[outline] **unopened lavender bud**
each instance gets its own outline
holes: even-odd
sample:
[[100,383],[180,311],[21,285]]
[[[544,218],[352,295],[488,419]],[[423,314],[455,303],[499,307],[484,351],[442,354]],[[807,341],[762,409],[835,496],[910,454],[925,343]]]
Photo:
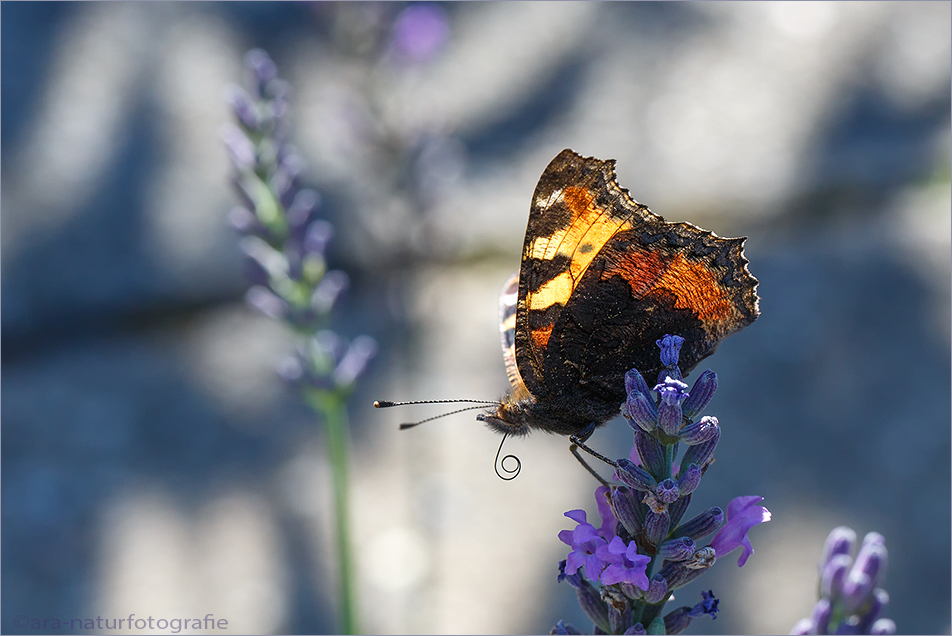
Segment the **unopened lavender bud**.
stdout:
[[724,513],[719,507],[713,507],[680,525],[674,532],[675,536],[682,536],[690,538],[696,541],[708,535],[716,530],[722,525],[724,518]]
[[344,272],[337,270],[333,270],[326,273],[312,294],[310,301],[310,306],[316,312],[321,315],[328,313],[331,309],[336,301],[349,284],[349,279]]
[[635,498],[634,494],[628,487],[620,486],[612,489],[611,496],[612,508],[616,517],[622,524],[631,536],[636,536],[641,530],[643,526],[644,518],[639,512],[639,503]]
[[335,370],[333,376],[335,384],[340,388],[350,388],[356,380],[366,369],[370,360],[377,351],[376,341],[372,337],[362,335],[355,338]]
[[[320,203],[320,196],[316,191],[309,189],[303,189],[296,193],[292,201],[287,210],[288,225],[294,228],[302,227],[308,224],[311,220]],[[320,245],[320,250],[323,254],[323,249],[333,233],[330,230],[325,240],[324,244]],[[326,221],[319,221],[329,228],[330,224]]]
[[691,623],[692,618],[689,614],[691,607],[683,606],[671,612],[664,617],[664,633],[669,635],[682,633]]
[[665,512],[658,514],[649,510],[646,515],[645,526],[645,536],[648,543],[653,546],[660,545],[668,533],[670,521],[668,514]]
[[715,373],[711,370],[705,370],[698,378],[691,389],[688,397],[682,405],[682,410],[685,416],[692,420],[699,413],[704,410],[710,401],[717,387],[717,378]]
[[631,618],[631,609],[627,604],[621,609],[616,608],[613,604],[609,604],[608,609],[609,626],[612,634],[617,634],[629,625]]
[[664,455],[664,450],[662,444],[653,436],[644,432],[636,430],[634,434],[634,446],[643,465],[646,470],[653,475],[658,475],[663,478],[665,464]]
[[252,77],[252,83],[255,87],[257,93],[256,97],[261,98],[265,96],[265,87],[273,80],[277,77],[277,70],[274,63],[265,51],[258,49],[253,49],[246,54],[245,59],[246,67],[250,70]]
[[608,609],[606,603],[602,600],[598,591],[588,582],[584,581],[582,586],[576,589],[577,596],[580,606],[592,622],[606,633],[610,633],[610,628],[608,616]]
[[682,426],[682,410],[681,405],[688,395],[686,391],[687,385],[682,382],[668,378],[663,384],[659,384],[656,388],[660,395],[661,399],[658,409],[658,425],[668,436],[677,436]]
[[700,482],[702,475],[700,468],[695,464],[691,463],[679,476],[678,481],[678,487],[682,496],[692,493],[696,489]]
[[631,395],[633,392],[642,394],[650,399],[651,397],[650,391],[648,386],[642,375],[634,368],[626,373],[625,378],[625,389],[627,395]]
[[655,490],[655,492],[660,501],[666,504],[671,504],[679,498],[681,493],[679,488],[675,482],[669,478],[659,482]]
[[247,93],[241,88],[237,86],[230,86],[226,88],[226,99],[240,123],[248,130],[257,130],[260,126],[261,121],[260,114],[253,101]]
[[821,598],[816,604],[811,616],[811,622],[816,630],[816,634],[827,634],[829,631],[829,624],[832,613],[832,604],[827,598]]
[[645,627],[639,621],[632,626],[627,629],[623,634],[627,636],[643,636],[647,634]]
[[880,574],[885,568],[887,552],[883,543],[864,540],[851,570],[843,583],[842,593],[844,606],[851,611],[859,608],[867,601],[876,586]]
[[841,594],[845,580],[849,571],[852,561],[851,557],[846,554],[836,554],[826,564],[821,573],[820,586],[820,594],[824,597],[832,598],[837,597]]
[[863,634],[870,633],[871,628],[889,601],[889,594],[879,587],[873,590],[869,606],[865,608],[857,625],[858,633]]
[[265,315],[275,319],[281,319],[287,314],[289,308],[287,302],[277,296],[265,287],[256,285],[250,288],[245,295],[245,301],[251,306]]
[[851,554],[857,538],[855,531],[846,526],[840,526],[832,530],[827,538],[819,566],[821,571],[832,558],[837,555],[847,555]]
[[812,620],[808,618],[803,618],[798,621],[793,628],[790,633],[793,636],[805,636],[813,634],[818,634],[816,627]]
[[720,435],[720,427],[715,421],[712,425],[715,431],[709,440],[696,445],[690,446],[686,449],[681,461],[680,470],[685,470],[692,462],[702,469],[712,460]]
[[682,493],[682,496],[675,502],[668,506],[668,515],[669,513],[671,527],[676,527],[680,522],[684,514],[689,507],[692,497],[691,493],[686,495]]
[[685,338],[675,335],[665,335],[664,337],[656,341],[657,346],[662,350],[660,355],[662,364],[666,367],[672,368],[677,366],[680,350],[685,341]]
[[888,635],[895,634],[897,628],[894,620],[883,618],[875,621],[870,628],[869,634],[874,635]]
[[648,588],[643,595],[644,601],[649,604],[655,604],[660,602],[666,598],[668,590],[668,585],[666,580],[660,574],[656,574],[651,580]]
[[688,425],[681,429],[679,435],[680,441],[690,446],[696,445],[710,440],[717,432],[718,421],[716,417],[710,416],[704,416],[699,420]]
[[254,146],[241,129],[231,123],[227,123],[222,126],[221,133],[221,137],[227,148],[231,159],[236,169],[242,172],[250,172],[254,170],[257,160]]
[[617,472],[619,479],[632,488],[641,491],[650,491],[658,484],[653,476],[643,468],[626,459],[622,459],[617,462]]
[[639,393],[630,393],[625,404],[626,418],[632,423],[644,431],[649,433],[655,430],[658,425],[658,415],[654,404],[645,394]]
[[670,539],[662,543],[658,548],[657,554],[660,558],[672,561],[683,561],[693,556],[696,548],[694,541],[686,537],[678,537],[680,538]]

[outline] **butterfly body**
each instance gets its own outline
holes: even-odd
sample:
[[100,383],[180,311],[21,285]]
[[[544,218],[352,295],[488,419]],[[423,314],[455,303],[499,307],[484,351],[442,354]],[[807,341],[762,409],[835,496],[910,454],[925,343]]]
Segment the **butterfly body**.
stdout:
[[657,340],[669,333],[686,339],[680,355],[680,368],[685,375],[714,350],[721,339],[753,322],[759,314],[756,280],[747,270],[743,249],[744,238],[725,239],[687,223],[669,223],[632,198],[616,182],[612,161],[584,158],[567,149],[561,152],[544,171],[534,193],[519,272],[509,278],[500,297],[500,324],[503,352],[511,388],[509,395],[493,410],[478,417],[499,432],[522,436],[533,429],[564,435],[585,435],[617,414],[625,399],[624,374],[636,367],[651,385],[661,370]]

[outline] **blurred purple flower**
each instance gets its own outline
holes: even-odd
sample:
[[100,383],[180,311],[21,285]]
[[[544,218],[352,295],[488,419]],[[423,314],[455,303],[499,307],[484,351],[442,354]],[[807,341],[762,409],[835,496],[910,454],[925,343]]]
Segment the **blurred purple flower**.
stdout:
[[409,5],[396,18],[393,27],[392,48],[398,55],[416,62],[424,62],[433,58],[444,46],[449,38],[449,29],[448,18],[444,9],[437,4],[423,3]]

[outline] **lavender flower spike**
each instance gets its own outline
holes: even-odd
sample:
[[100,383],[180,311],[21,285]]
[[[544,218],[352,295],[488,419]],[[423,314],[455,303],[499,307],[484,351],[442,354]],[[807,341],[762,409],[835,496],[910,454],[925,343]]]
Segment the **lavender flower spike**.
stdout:
[[726,523],[717,533],[711,543],[716,553],[718,558],[722,558],[738,547],[742,547],[743,551],[738,561],[738,567],[742,567],[753,553],[753,549],[747,536],[749,529],[758,524],[771,520],[771,513],[765,507],[757,505],[764,498],[759,496],[745,496],[736,498],[728,504]]
[[854,561],[850,554],[856,541],[856,535],[850,528],[838,527],[831,532],[826,542],[820,562],[820,597],[810,618],[801,619],[793,628],[792,634],[895,634],[896,626],[892,620],[879,617],[889,601],[889,596],[879,585],[882,581],[887,559],[884,536],[874,532],[867,534]]

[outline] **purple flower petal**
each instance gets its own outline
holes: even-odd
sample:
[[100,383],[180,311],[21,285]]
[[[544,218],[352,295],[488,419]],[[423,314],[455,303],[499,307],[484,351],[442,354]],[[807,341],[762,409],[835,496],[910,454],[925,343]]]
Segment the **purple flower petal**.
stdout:
[[745,496],[736,498],[729,503],[727,513],[727,521],[715,536],[711,543],[718,558],[725,556],[738,547],[742,547],[743,551],[738,561],[738,566],[742,567],[753,552],[747,533],[753,526],[770,520],[771,514],[765,507],[757,505],[764,498],[760,496]]

